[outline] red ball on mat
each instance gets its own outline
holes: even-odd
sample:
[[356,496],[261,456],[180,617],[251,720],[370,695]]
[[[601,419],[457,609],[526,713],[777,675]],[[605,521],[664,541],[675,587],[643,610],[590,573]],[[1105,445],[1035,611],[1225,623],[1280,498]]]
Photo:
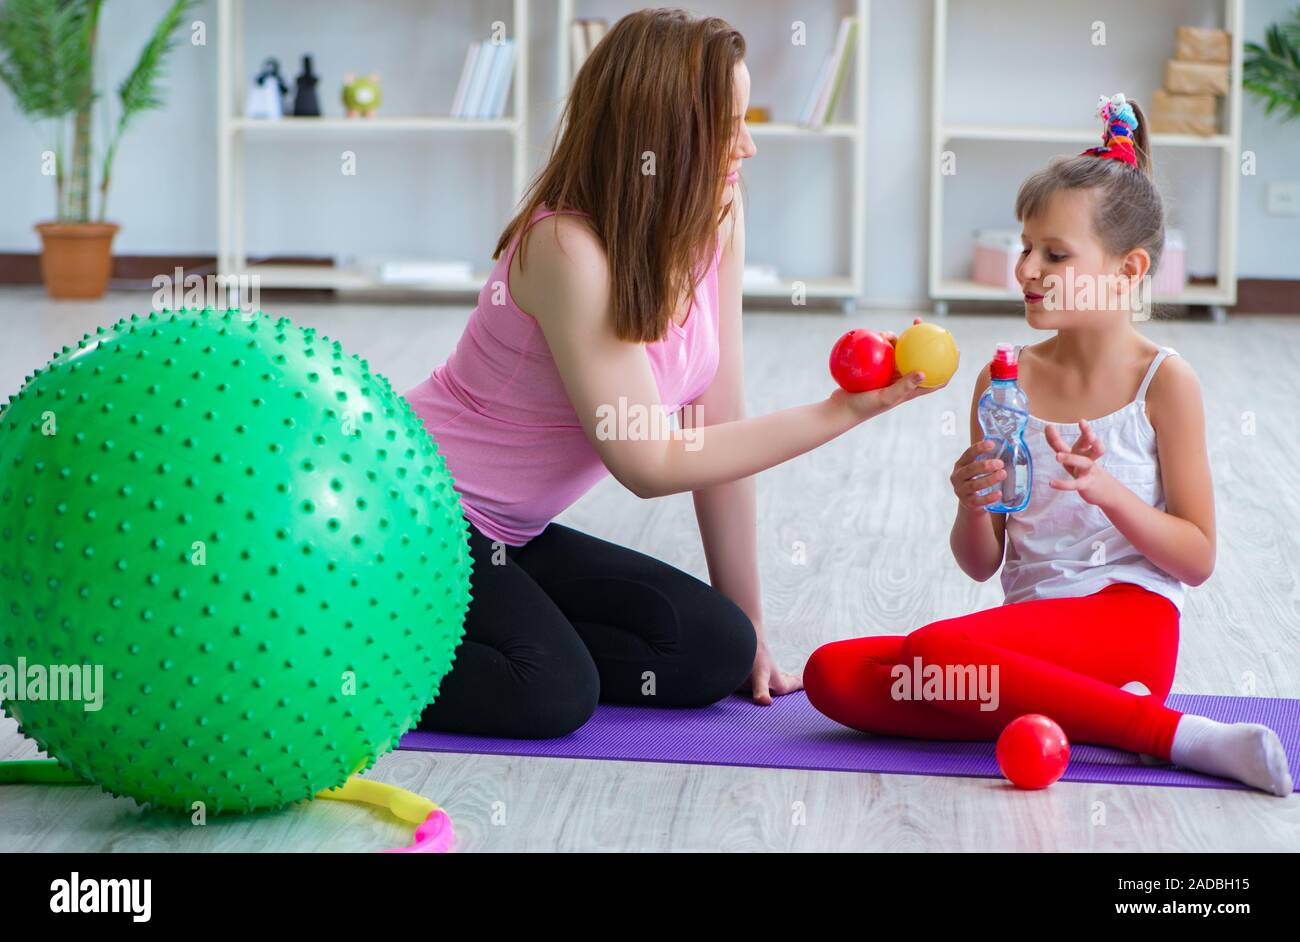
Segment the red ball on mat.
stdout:
[[1061,779],[1069,760],[1069,743],[1060,725],[1042,714],[1029,714],[1021,716],[1007,724],[997,741],[996,754],[998,765],[1005,777],[1017,787],[1024,789],[1042,789]]

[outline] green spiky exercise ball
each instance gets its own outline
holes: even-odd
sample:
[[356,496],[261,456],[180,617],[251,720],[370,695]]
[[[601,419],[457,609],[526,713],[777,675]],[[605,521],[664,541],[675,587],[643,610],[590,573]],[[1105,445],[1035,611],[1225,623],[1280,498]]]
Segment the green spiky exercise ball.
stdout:
[[[34,374],[0,414],[0,665],[47,671],[47,690],[3,703],[27,735],[82,779],[152,806],[182,811],[239,812],[276,808],[341,784],[395,744],[435,696],[463,634],[471,564],[459,498],[434,442],[410,406],[381,375],[314,330],[260,314],[187,310],[135,316],[87,335]],[[70,664],[90,682],[77,699],[53,699],[55,671]],[[90,695],[96,665],[102,669],[98,709]]]

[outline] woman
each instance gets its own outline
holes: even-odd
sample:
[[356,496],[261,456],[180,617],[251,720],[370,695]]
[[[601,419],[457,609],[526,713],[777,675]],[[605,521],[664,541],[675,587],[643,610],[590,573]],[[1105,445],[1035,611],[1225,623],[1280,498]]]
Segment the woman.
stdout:
[[[406,395],[446,458],[471,526],[472,599],[455,665],[420,722],[424,728],[522,739],[566,735],[589,719],[598,701],[689,707],[712,704],[746,684],[758,703],[801,688],[800,677],[779,670],[766,644],[756,560],[755,474],[821,445],[871,417],[922,393],[920,373],[898,378],[886,389],[853,395],[837,391],[823,401],[755,418],[744,417],[740,316],[745,243],[743,206],[734,198],[741,162],[756,152],[744,120],[750,84],[743,37],[719,18],[694,19],[680,10],[645,10],[624,17],[597,45],[575,79],[554,151],[496,246],[496,265],[452,357]],[[550,522],[608,472],[643,499],[692,490],[712,587],[654,558]],[[652,418],[683,408],[680,427],[668,434]]]

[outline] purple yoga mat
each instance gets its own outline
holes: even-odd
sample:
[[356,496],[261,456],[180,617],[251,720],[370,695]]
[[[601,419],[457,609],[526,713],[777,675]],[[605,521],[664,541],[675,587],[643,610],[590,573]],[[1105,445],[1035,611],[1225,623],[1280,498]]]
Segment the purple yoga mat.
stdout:
[[[403,735],[399,748],[419,751],[587,759],[597,759],[794,769],[1000,778],[992,743],[927,741],[872,736],[845,728],[818,713],[801,692],[779,698],[766,708],[737,695],[705,709],[670,709],[602,704],[582,729],[562,738],[546,740],[502,739],[418,731]],[[1238,783],[1166,766],[1146,766],[1134,754],[1097,746],[1073,745],[1070,762],[1062,781],[1211,788],[1246,789]],[[1300,781],[1300,700],[1173,694],[1166,700],[1169,707],[1226,722],[1246,721],[1266,724],[1278,733],[1288,753],[1293,779]]]

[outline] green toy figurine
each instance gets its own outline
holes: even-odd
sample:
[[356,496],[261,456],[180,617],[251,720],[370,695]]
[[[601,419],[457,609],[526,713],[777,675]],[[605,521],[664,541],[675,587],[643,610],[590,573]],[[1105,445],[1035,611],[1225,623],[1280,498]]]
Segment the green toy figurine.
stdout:
[[342,100],[348,118],[362,117],[373,118],[382,100],[379,73],[373,73],[366,77],[359,78],[353,73],[345,73],[342,94]]

